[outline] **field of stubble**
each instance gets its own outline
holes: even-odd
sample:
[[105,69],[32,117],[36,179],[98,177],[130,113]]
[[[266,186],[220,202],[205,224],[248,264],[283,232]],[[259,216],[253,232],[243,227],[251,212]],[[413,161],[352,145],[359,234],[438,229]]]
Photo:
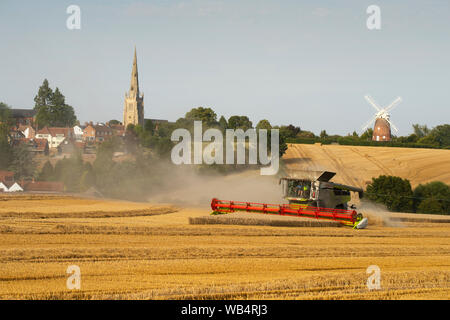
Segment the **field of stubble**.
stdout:
[[[66,197],[21,195],[17,196],[0,196],[0,299],[450,299],[450,223],[435,223],[431,219],[420,222],[406,220],[391,227],[376,222],[365,230],[354,230],[344,227],[319,227],[211,224],[189,224],[189,219],[209,215],[208,208],[177,208],[172,206]],[[381,289],[369,291],[366,285],[367,277],[366,270],[369,265],[377,265],[381,270]],[[81,290],[68,290],[66,285],[68,265],[78,265],[81,270]]]

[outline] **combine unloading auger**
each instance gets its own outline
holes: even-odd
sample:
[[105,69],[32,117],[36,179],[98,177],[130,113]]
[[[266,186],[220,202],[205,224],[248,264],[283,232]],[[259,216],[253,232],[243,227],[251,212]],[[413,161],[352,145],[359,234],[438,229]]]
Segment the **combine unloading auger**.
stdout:
[[367,218],[363,218],[361,213],[358,213],[354,210],[322,208],[295,204],[268,204],[248,202],[244,202],[221,200],[214,198],[211,202],[211,207],[213,211],[213,214],[223,214],[240,211],[264,214],[270,214],[284,216],[289,216],[309,218],[339,222],[344,225],[359,229],[364,229],[367,225]]

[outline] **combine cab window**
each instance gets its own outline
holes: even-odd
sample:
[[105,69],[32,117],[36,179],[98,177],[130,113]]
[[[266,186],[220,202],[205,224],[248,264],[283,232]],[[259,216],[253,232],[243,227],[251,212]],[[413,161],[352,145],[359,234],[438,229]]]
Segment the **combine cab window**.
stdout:
[[296,198],[300,198],[309,199],[310,197],[311,182],[309,181],[298,181],[292,180],[288,182],[288,194],[287,196]]

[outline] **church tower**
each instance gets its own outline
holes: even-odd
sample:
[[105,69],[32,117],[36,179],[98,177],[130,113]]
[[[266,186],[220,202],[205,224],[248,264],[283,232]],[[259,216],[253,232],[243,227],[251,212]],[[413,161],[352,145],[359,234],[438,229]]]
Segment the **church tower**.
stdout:
[[140,95],[139,89],[138,74],[137,62],[136,47],[135,47],[133,64],[132,69],[130,89],[128,93],[125,93],[124,113],[123,114],[124,118],[123,123],[126,129],[129,124],[144,126],[144,104],[143,100],[145,95]]

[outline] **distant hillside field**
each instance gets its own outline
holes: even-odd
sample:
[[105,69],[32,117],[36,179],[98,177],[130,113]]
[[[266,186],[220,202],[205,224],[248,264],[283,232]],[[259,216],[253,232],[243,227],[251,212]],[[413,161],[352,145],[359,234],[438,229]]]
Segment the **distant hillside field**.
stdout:
[[408,179],[413,188],[419,184],[438,180],[450,185],[450,150],[382,147],[327,145],[289,144],[284,158],[287,170],[326,170],[338,173],[332,181],[365,188],[366,184],[374,177],[381,175],[393,175]]

